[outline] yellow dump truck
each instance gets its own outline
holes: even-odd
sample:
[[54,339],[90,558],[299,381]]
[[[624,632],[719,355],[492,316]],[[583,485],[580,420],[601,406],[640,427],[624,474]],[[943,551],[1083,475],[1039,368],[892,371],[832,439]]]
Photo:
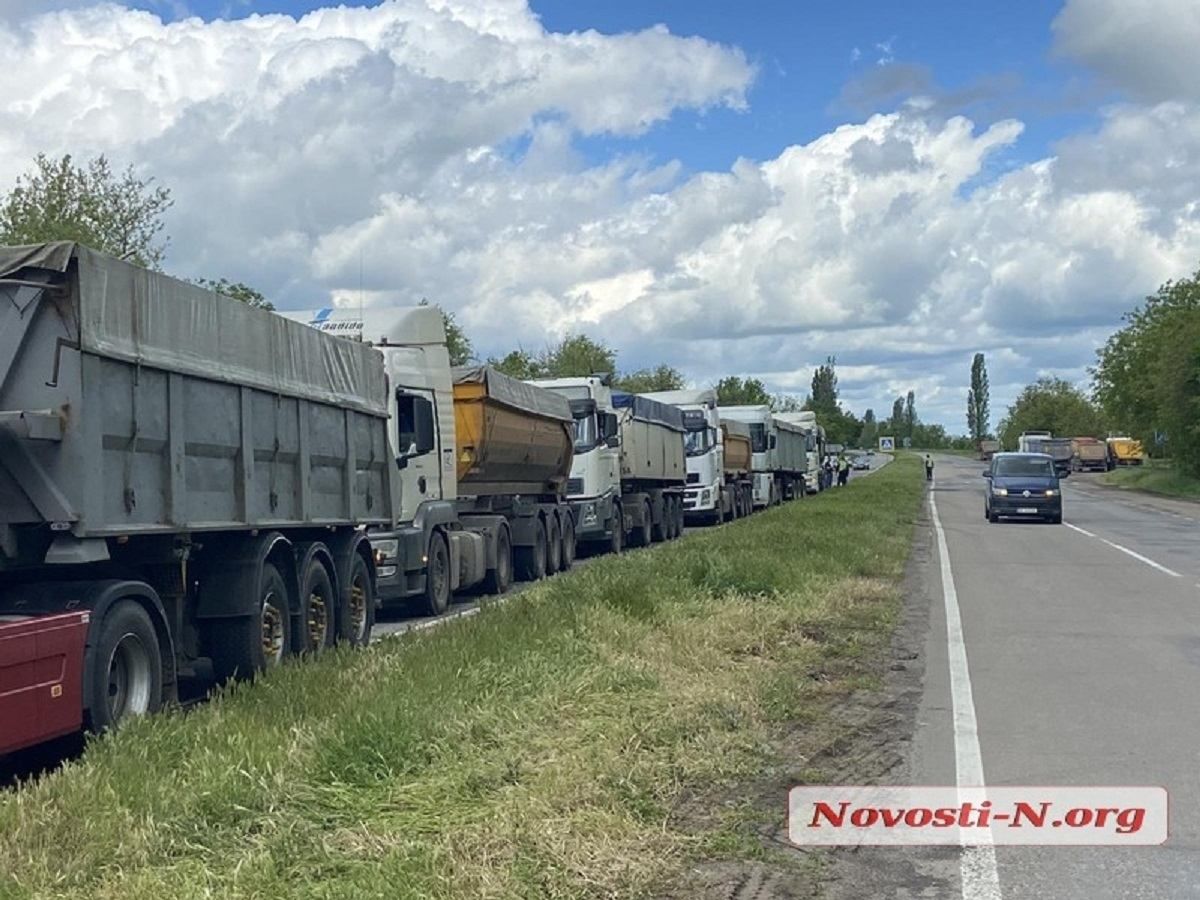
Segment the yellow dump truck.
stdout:
[[509,540],[516,576],[528,581],[572,567],[576,553],[576,527],[565,493],[574,449],[574,424],[569,402],[558,394],[512,378],[487,365],[454,369],[453,400],[457,450],[456,465],[458,518],[469,528],[500,528],[500,545]]
[[1122,466],[1141,465],[1147,457],[1140,442],[1128,437],[1109,437],[1106,441],[1109,461],[1111,466]]

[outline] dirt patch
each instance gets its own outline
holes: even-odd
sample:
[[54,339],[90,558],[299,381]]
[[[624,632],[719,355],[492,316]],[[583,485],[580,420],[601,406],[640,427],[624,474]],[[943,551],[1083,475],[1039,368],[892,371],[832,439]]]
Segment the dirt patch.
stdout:
[[[811,674],[833,693],[844,694],[850,679],[875,682],[835,701],[819,722],[796,722],[780,728],[775,740],[777,764],[716,802],[718,806],[737,810],[747,838],[734,854],[716,852],[713,859],[693,865],[684,881],[661,892],[660,897],[712,900],[847,900],[868,897],[942,897],[952,886],[946,874],[956,868],[957,849],[925,848],[919,856],[896,850],[862,849],[799,849],[787,843],[786,798],[790,787],[806,783],[906,783],[913,737],[925,679],[925,644],[930,625],[934,549],[932,524],[925,506],[914,528],[914,541],[902,587],[902,607],[890,641],[868,649],[864,657]],[[712,817],[713,798],[709,797],[704,808],[678,810],[677,815]]]

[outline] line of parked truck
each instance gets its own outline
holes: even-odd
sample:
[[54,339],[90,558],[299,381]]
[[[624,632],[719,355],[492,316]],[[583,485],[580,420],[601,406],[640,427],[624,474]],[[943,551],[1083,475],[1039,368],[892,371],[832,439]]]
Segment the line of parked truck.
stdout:
[[[1018,438],[1018,451],[1044,453],[1050,455],[1059,474],[1086,471],[1110,471],[1119,466],[1141,465],[1147,457],[1141,445],[1137,440],[1123,436],[1110,436],[1105,439],[1084,436],[1071,438],[1053,436],[1051,431],[1024,431]],[[1002,449],[999,441],[987,439],[979,442],[980,459],[986,461]]]
[[603,375],[523,383],[487,366],[451,368],[441,314],[433,308],[272,314],[69,243],[0,249],[0,755],[83,728],[98,731],[176,700],[180,679],[247,677],[296,654],[318,654],[337,643],[368,644],[377,608],[404,601],[439,615],[460,590],[504,593],[515,579],[534,580],[572,567],[578,550],[611,551],[679,538],[686,523],[720,523],[819,490],[825,433],[811,413],[774,414],[767,406],[720,407],[711,389],[636,395],[615,391]]

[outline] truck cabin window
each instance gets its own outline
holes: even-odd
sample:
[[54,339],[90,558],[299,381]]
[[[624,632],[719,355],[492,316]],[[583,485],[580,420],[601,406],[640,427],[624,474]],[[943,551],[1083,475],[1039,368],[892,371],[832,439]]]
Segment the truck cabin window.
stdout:
[[1010,457],[995,459],[993,474],[1001,476],[1034,477],[1054,477],[1053,462],[1048,459]]
[[584,416],[575,418],[574,423],[575,437],[574,442],[576,452],[586,452],[598,446],[598,433],[596,417],[593,413]]
[[767,451],[767,437],[765,424],[761,423],[754,423],[749,426],[751,439],[752,452],[757,453],[762,453]]
[[694,457],[703,455],[711,450],[716,445],[716,434],[715,429],[703,427],[685,433],[685,450],[688,457]]

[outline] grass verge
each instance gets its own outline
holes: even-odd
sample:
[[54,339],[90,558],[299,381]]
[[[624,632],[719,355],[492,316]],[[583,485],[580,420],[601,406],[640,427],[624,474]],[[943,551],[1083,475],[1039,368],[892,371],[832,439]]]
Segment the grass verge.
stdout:
[[747,810],[728,799],[783,751],[771,736],[821,719],[839,699],[871,682],[870,651],[885,645],[898,610],[898,589],[923,488],[918,459],[906,457],[842,489],[653,550],[602,559],[467,619],[351,653],[287,667],[252,685],[234,686],[200,709],[139,721],[93,744],[82,759],[35,783],[0,795],[0,897],[160,898],[593,897],[656,895],[697,859],[741,858],[763,852],[746,834]]
[[1200,500],[1200,479],[1183,473],[1168,463],[1156,460],[1152,460],[1141,466],[1119,468],[1100,476],[1101,483],[1118,488],[1186,499]]

